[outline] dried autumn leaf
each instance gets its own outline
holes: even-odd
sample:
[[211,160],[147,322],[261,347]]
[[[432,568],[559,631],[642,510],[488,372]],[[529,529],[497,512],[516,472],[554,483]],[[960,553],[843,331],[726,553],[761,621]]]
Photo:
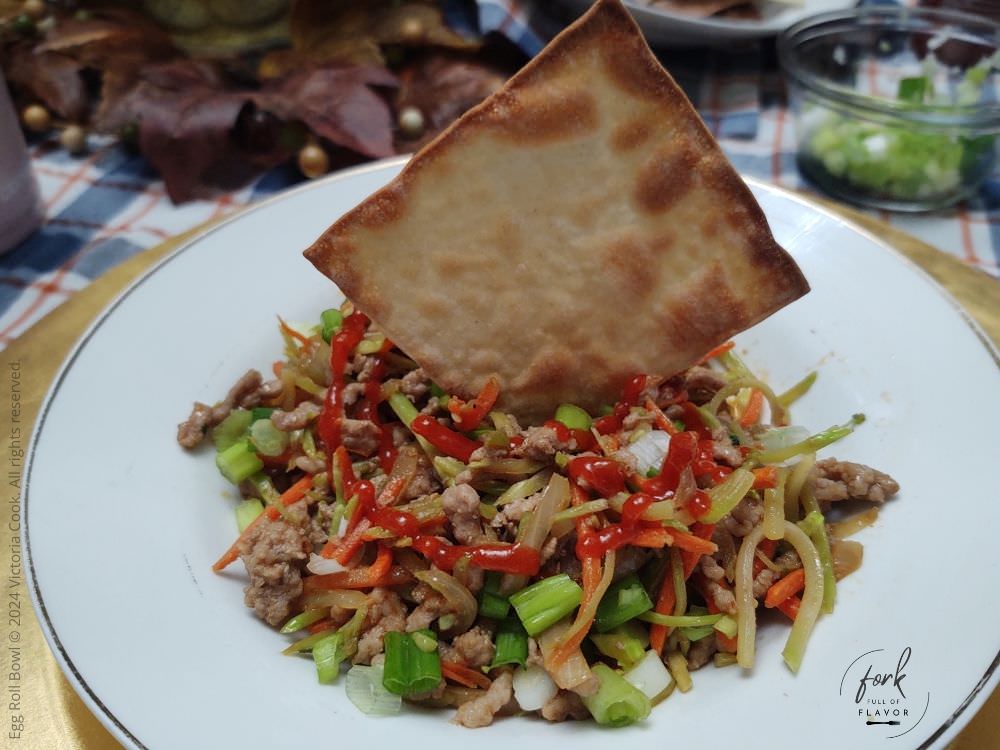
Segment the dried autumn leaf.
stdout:
[[477,49],[478,42],[467,39],[450,29],[444,22],[441,10],[432,2],[399,2],[395,0],[373,0],[363,3],[350,0],[295,0],[290,21],[292,50],[268,55],[262,63],[262,71],[270,76],[291,70],[291,66],[304,61],[321,62],[336,61],[361,65],[381,65],[385,62],[380,48],[384,45],[431,46],[460,50]]
[[39,101],[59,117],[74,121],[82,121],[89,114],[89,100],[81,71],[81,65],[72,58],[53,52],[39,54],[34,52],[29,44],[19,43],[7,48],[4,61],[4,74],[20,99],[24,101]]
[[271,112],[284,120],[301,120],[316,134],[338,145],[369,157],[380,158],[394,153],[392,141],[392,116],[387,101],[373,91],[371,87],[396,87],[396,77],[383,68],[367,66],[355,67],[323,66],[293,74],[269,84],[253,98],[258,107]]
[[120,8],[103,10],[100,15],[81,20],[75,17],[62,17],[45,35],[45,39],[34,49],[40,54],[55,52],[77,60],[81,66],[103,69],[113,66],[134,65],[153,60],[161,60],[176,56],[178,52],[168,35],[138,12]]
[[429,141],[466,111],[480,102],[502,86],[509,74],[501,68],[473,57],[444,53],[433,53],[420,59],[402,71],[396,99],[396,111],[400,112],[407,107],[415,107],[423,114],[425,126],[424,132],[418,140],[402,140],[399,145],[401,150],[416,150]]

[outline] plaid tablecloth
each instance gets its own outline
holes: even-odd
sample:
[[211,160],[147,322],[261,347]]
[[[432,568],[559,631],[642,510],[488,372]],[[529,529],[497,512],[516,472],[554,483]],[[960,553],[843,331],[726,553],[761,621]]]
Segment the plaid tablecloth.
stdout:
[[[94,143],[89,154],[76,159],[50,143],[32,144],[32,157],[48,219],[44,227],[0,260],[0,348],[4,347],[61,302],[119,262],[178,233],[300,181],[301,177],[291,166],[270,171],[249,187],[211,201],[195,201],[178,207],[170,203],[161,184],[142,159],[109,143]],[[794,135],[786,107],[785,90],[771,43],[764,42],[727,50],[658,51],[664,63],[685,90],[738,170],[781,186],[810,189],[798,173],[794,157]],[[917,216],[882,213],[880,217],[999,279],[1000,273],[1000,171],[986,183],[975,198],[950,211]],[[478,0],[474,13],[464,13],[456,3],[449,18],[459,24],[471,21],[483,32],[503,33],[529,54],[535,54],[561,22],[518,0]]]

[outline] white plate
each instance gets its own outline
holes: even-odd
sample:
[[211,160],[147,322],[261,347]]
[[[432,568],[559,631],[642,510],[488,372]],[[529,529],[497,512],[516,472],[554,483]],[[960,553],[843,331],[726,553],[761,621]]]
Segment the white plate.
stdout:
[[[698,45],[717,45],[743,41],[750,41],[772,37],[805,17],[818,13],[848,8],[854,4],[853,0],[804,0],[799,4],[794,4],[764,0],[760,8],[762,17],[758,19],[696,18],[626,0],[625,4],[638,22],[651,45],[693,46]],[[592,0],[558,0],[563,4],[579,13],[590,7]]]
[[[175,427],[196,399],[212,403],[249,366],[267,369],[281,349],[274,315],[310,321],[341,297],[299,254],[329,223],[396,174],[404,162],[397,160],[349,171],[265,202],[189,242],[132,286],[92,326],[66,364],[43,405],[30,453],[23,507],[31,588],[47,639],[68,677],[97,716],[127,746],[163,750],[194,747],[297,748],[330,736],[341,746],[391,742],[458,750],[473,741],[484,750],[509,748],[512,731],[522,748],[542,748],[571,735],[576,750],[602,749],[612,735],[586,724],[553,726],[527,719],[506,720],[472,735],[448,722],[449,714],[410,711],[397,718],[371,719],[354,710],[340,686],[318,686],[310,662],[278,655],[284,639],[255,619],[242,603],[243,574],[237,569],[215,576],[209,566],[234,538],[233,496],[208,453],[187,454],[174,443]],[[694,675],[695,690],[667,700],[644,725],[616,732],[613,740],[638,749],[657,736],[688,745],[707,736],[719,747],[746,742],[748,726],[775,738],[773,745],[816,748],[944,746],[998,682],[1000,559],[993,552],[1000,511],[990,479],[1000,418],[998,358],[979,331],[925,275],[877,240],[812,205],[762,184],[752,184],[779,240],[794,254],[813,286],[812,293],[738,338],[750,361],[781,390],[815,367],[822,369],[818,384],[796,411],[797,421],[817,430],[864,411],[869,421],[835,450],[836,455],[867,461],[896,475],[904,490],[860,537],[866,545],[865,565],[839,587],[838,611],[820,621],[799,676],[790,675],[779,658],[787,627],[762,627],[757,665],[751,675],[711,667]],[[927,712],[907,736],[886,744],[899,727],[866,726],[852,698],[863,666],[887,672],[907,645],[913,650],[903,682],[909,721]],[[890,690],[870,688],[868,697],[892,698]]]

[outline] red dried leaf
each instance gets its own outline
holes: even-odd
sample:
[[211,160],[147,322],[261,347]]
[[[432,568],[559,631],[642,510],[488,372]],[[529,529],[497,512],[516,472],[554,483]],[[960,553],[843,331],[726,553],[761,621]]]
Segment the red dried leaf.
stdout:
[[272,82],[253,98],[257,106],[272,113],[285,120],[301,120],[317,135],[335,144],[370,157],[379,158],[394,154],[392,142],[392,115],[386,100],[373,91],[371,87],[394,87],[397,82],[395,77],[385,69],[376,67],[332,67],[326,66],[300,72]]
[[26,44],[15,44],[8,48],[4,65],[4,72],[8,81],[16,90],[19,99],[23,101],[39,101],[58,116],[75,121],[80,121],[86,118],[89,112],[89,101],[81,72],[81,65],[72,58],[53,52],[37,54]]

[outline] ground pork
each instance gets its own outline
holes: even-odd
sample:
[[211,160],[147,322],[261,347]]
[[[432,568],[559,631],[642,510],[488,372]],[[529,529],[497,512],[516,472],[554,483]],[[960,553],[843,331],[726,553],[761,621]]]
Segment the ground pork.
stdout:
[[250,582],[245,589],[245,603],[262,619],[272,626],[279,625],[289,617],[291,604],[302,592],[301,572],[309,551],[309,544],[302,529],[281,520],[256,523],[239,545],[240,556],[250,577]]
[[468,728],[476,728],[490,725],[498,712],[506,706],[513,696],[512,681],[512,672],[504,671],[493,680],[492,684],[485,694],[460,706],[455,717],[455,723]]
[[356,454],[367,457],[372,456],[378,449],[381,432],[379,427],[373,421],[345,418],[340,421],[342,442],[346,449]]
[[618,549],[616,553],[613,580],[617,581],[638,570],[653,556],[653,550],[627,545]]
[[683,374],[679,374],[667,379],[659,384],[654,400],[657,405],[662,409],[675,406],[679,400],[686,400],[684,394],[684,378]]
[[800,558],[795,550],[788,550],[777,557],[774,561],[775,566],[778,568],[780,573],[784,575],[791,571],[803,567]]
[[753,597],[760,598],[764,596],[771,585],[777,581],[781,577],[780,574],[766,567],[764,567],[756,577],[753,582]]
[[311,475],[320,473],[326,470],[326,464],[322,458],[312,458],[305,455],[295,457],[294,466],[306,473]]
[[738,468],[743,464],[744,460],[743,454],[738,447],[734,445],[730,439],[728,430],[723,426],[713,431],[712,435],[713,439],[713,459],[717,462],[733,468]]
[[341,393],[341,401],[346,406],[351,406],[364,396],[365,386],[363,383],[352,382],[343,386]]
[[693,366],[684,375],[684,388],[688,394],[689,400],[698,405],[706,404],[720,390],[727,384],[722,374],[705,366]]
[[733,591],[712,580],[707,579],[705,586],[705,593],[712,603],[723,613],[734,615],[737,613],[737,609],[735,597]]
[[576,444],[572,441],[566,442],[559,440],[555,430],[550,427],[541,426],[539,427],[529,427],[521,433],[525,440],[511,450],[511,456],[526,458],[533,461],[548,462],[558,451],[566,451]]
[[838,460],[833,457],[817,462],[813,473],[815,497],[818,502],[829,502],[850,499],[865,500],[880,503],[891,497],[899,491],[899,485],[891,476],[862,464]]
[[438,617],[451,611],[450,607],[444,597],[426,584],[420,583],[413,588],[412,596],[418,606],[410,612],[405,621],[405,632],[412,632],[428,628]]
[[560,690],[556,695],[544,704],[541,710],[542,717],[551,722],[560,722],[568,719],[579,720],[587,719],[590,714],[579,695],[571,691]]
[[451,646],[454,654],[461,663],[469,667],[476,668],[489,665],[494,658],[495,650],[491,634],[481,626],[477,625],[453,639]]
[[356,354],[346,371],[350,374],[354,374],[356,382],[364,383],[370,379],[379,362],[379,358],[373,355]]
[[497,530],[504,529],[511,533],[516,532],[517,525],[526,512],[535,510],[545,491],[541,491],[524,498],[515,500],[503,506],[489,524]]
[[401,378],[399,390],[405,395],[415,402],[425,395],[429,390],[430,384],[430,380],[422,368],[417,368],[407,373]]
[[278,429],[286,432],[303,429],[321,413],[321,406],[311,401],[304,401],[290,411],[276,409],[271,415],[271,422]]
[[437,491],[441,486],[434,470],[427,458],[421,454],[419,459],[416,472],[401,495],[401,502],[405,502],[419,498]]
[[316,510],[310,518],[309,535],[309,540],[314,546],[319,545],[323,545],[328,541],[334,510],[334,504],[325,501],[321,501],[316,504]]
[[223,400],[213,407],[199,402],[195,403],[187,420],[178,425],[177,440],[181,446],[189,449],[198,445],[210,429],[224,420],[234,408],[251,408],[258,405],[264,396],[261,392],[262,378],[257,370],[249,370],[230,388]]
[[475,545],[483,542],[484,536],[481,522],[480,505],[480,498],[475,489],[464,483],[447,488],[442,494],[441,499],[443,509],[451,524],[454,538],[462,545]]
[[687,655],[687,665],[689,670],[695,670],[699,669],[707,664],[718,650],[717,640],[714,636],[710,635],[692,643]]
[[718,561],[712,556],[705,555],[700,558],[699,565],[700,571],[708,580],[717,582],[725,579],[725,569],[719,565]]
[[384,635],[388,632],[403,632],[406,624],[406,608],[399,596],[390,589],[375,587],[369,595],[369,608],[362,626],[362,633],[358,643],[358,650],[353,659],[354,664],[370,664],[373,657],[383,652],[384,646]]
[[720,520],[720,525],[734,537],[742,538],[749,534],[763,519],[763,505],[761,501],[749,495],[741,501],[733,510],[730,515]]

